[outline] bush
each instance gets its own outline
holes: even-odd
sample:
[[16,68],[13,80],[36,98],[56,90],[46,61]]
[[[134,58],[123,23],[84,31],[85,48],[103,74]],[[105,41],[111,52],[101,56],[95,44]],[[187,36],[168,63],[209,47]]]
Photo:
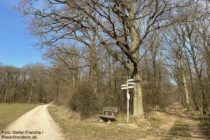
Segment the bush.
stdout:
[[97,94],[93,92],[93,88],[89,82],[82,82],[78,87],[76,91],[74,93],[72,97],[69,102],[70,107],[72,110],[80,112],[80,116],[82,120],[89,117],[93,114],[98,111]]

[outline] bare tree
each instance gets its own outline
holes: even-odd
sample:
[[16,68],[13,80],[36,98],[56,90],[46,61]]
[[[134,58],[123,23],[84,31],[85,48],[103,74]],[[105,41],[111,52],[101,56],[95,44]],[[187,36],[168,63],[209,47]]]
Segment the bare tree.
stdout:
[[150,0],[146,1],[142,0],[135,1],[131,0],[127,1],[97,1],[93,0],[89,1],[47,0],[44,5],[46,6],[37,8],[35,4],[42,3],[29,0],[27,1],[22,1],[20,4],[22,12],[27,15],[31,15],[33,16],[31,27],[32,31],[41,38],[42,43],[46,45],[54,44],[61,39],[75,39],[75,33],[77,37],[84,31],[97,37],[98,46],[103,46],[109,54],[117,60],[129,70],[131,78],[134,78],[137,83],[134,96],[134,116],[144,116],[142,97],[142,90],[140,82],[141,78],[139,74],[139,62],[141,58],[140,50],[149,34],[160,28],[166,27],[176,22],[174,16],[173,9],[180,7],[180,3],[176,3],[164,0],[159,1],[155,0]]

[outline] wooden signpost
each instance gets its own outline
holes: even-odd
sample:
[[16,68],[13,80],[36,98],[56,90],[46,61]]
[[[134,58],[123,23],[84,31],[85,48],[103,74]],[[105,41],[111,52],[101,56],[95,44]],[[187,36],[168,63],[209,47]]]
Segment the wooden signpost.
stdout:
[[129,120],[129,104],[130,98],[129,89],[131,89],[135,87],[134,79],[128,79],[126,83],[126,84],[121,85],[121,89],[124,90],[126,89],[127,90],[126,94],[127,92],[127,119],[126,120],[128,124]]

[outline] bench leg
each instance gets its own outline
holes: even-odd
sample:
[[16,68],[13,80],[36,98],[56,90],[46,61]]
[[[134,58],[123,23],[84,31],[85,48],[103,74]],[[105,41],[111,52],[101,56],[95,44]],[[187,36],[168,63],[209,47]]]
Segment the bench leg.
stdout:
[[108,124],[112,122],[110,121],[109,119],[107,122]]
[[99,122],[103,122],[103,120],[101,119],[99,119]]

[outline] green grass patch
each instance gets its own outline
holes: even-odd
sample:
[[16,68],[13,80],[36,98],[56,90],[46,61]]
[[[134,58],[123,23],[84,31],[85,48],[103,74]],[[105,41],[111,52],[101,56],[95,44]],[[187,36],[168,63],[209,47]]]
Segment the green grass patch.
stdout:
[[32,104],[12,104],[0,103],[0,130],[2,129],[15,120],[19,117],[24,113],[38,105]]

